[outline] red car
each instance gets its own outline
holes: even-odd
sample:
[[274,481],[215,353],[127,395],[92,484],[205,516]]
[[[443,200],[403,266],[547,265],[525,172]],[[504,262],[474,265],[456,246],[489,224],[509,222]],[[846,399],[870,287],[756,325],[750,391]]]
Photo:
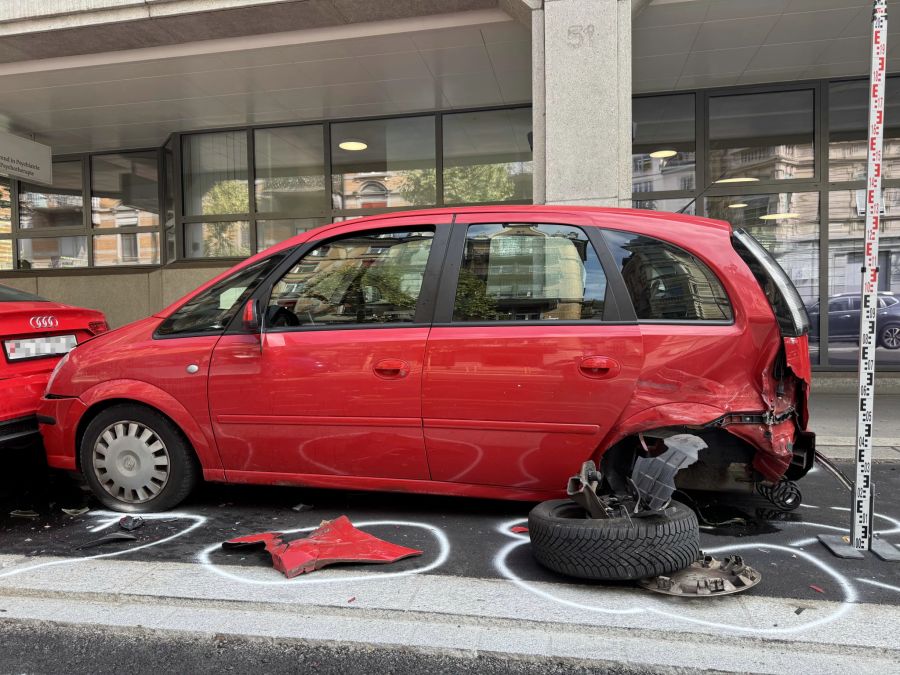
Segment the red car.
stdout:
[[[580,472],[585,484],[601,483],[611,495],[643,480],[634,472],[640,458],[658,458],[687,434],[703,446],[697,462],[678,473],[679,486],[722,487],[774,485],[785,477],[799,478],[812,464],[813,436],[806,431],[810,364],[807,343],[808,318],[800,297],[780,267],[751,236],[723,222],[666,213],[596,208],[511,206],[406,212],[358,219],[309,231],[244,261],[157,314],[94,339],[69,353],[50,380],[39,416],[50,466],[82,471],[100,502],[124,512],[169,509],[186,497],[197,480],[412,492],[526,500],[564,497],[568,479]],[[665,505],[675,485],[664,485],[654,499]]]
[[0,284],[0,338],[4,357],[0,364],[0,449],[24,446],[39,438],[35,414],[50,374],[62,356],[79,343],[108,330],[104,316],[101,312],[73,307],[48,301],[43,298]]

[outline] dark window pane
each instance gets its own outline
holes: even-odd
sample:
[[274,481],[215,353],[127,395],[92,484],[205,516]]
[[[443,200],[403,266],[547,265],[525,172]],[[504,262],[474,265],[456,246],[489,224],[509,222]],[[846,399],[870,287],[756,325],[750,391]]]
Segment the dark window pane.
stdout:
[[185,237],[186,257],[191,258],[246,257],[251,253],[249,223],[245,221],[226,222],[185,223]]
[[130,153],[95,156],[91,158],[92,190],[92,224],[96,228],[147,226],[159,226],[159,214],[158,156],[154,153]]
[[606,290],[606,278],[595,251],[581,228],[557,225],[513,224],[469,225],[463,261],[459,275],[453,317],[453,321],[602,320]]
[[93,253],[95,266],[123,265],[142,265],[159,264],[159,232],[140,232],[134,233],[103,235],[93,236]]
[[710,138],[709,181],[714,182],[768,181],[814,177],[814,137],[813,90],[720,96],[709,98],[709,134]]
[[177,252],[175,228],[170,228],[165,231],[166,249],[166,256],[167,262],[173,261],[180,257]]
[[249,213],[247,134],[243,131],[190,135],[182,138],[182,161],[184,201],[184,215],[212,215]]
[[334,208],[345,209],[397,207],[420,205],[432,205],[436,204],[435,121],[434,116],[354,122],[333,124],[331,128],[332,180],[333,202]]
[[721,283],[707,266],[691,254],[673,245],[648,237],[621,232],[607,232],[606,236],[624,279],[636,313],[639,320],[729,320],[733,318],[731,307]]
[[263,279],[270,273],[285,256],[286,252],[280,252],[240,270],[220,281],[187,302],[162,323],[156,332],[160,335],[207,333],[217,333],[223,331]]
[[434,234],[433,229],[408,231],[359,233],[321,245],[308,253],[274,286],[269,302],[265,325],[275,327],[396,323],[413,321]]
[[29,238],[18,240],[19,269],[49,269],[86,267],[88,263],[87,254],[87,237],[83,236],[65,237]]
[[78,160],[72,161],[53,162],[53,183],[50,187],[23,182],[20,184],[19,201],[19,227],[26,229],[33,228],[68,227],[83,228],[83,205],[82,162]]
[[532,199],[532,153],[529,141],[532,125],[532,113],[530,108],[451,114],[443,116],[443,165],[444,199],[447,204],[468,204]]
[[695,186],[695,104],[694,94],[682,95],[660,96],[633,99],[632,106],[634,137],[632,147],[632,192],[668,191],[673,190],[693,190]]
[[308,126],[255,130],[256,208],[259,213],[295,213],[299,215],[318,212],[329,207],[324,164],[324,143],[322,126]]
[[171,226],[174,222],[175,216],[175,201],[174,184],[175,180],[174,173],[175,169],[174,162],[174,152],[173,150],[174,140],[170,140],[163,149],[164,183],[164,213],[165,223],[167,227]]
[[[829,177],[831,181],[865,181],[867,168],[867,136],[869,101],[869,83],[865,80],[831,83],[829,94]],[[886,82],[884,142],[883,147],[883,169],[885,178],[900,178],[900,78],[888,78]]]
[[327,219],[321,218],[307,218],[303,219],[265,220],[257,221],[258,245],[260,251],[299,234],[327,223]]

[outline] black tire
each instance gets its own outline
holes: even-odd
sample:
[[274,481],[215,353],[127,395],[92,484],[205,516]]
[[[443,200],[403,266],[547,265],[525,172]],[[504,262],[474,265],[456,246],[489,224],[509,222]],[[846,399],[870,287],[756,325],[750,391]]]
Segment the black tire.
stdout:
[[670,573],[687,567],[699,558],[699,525],[695,513],[683,504],[673,500],[663,514],[637,518],[590,519],[580,506],[570,500],[550,500],[537,505],[529,514],[529,531],[532,553],[540,564],[558,573],[589,580],[615,581],[634,580]]
[[900,324],[895,323],[884,326],[880,329],[878,342],[883,347],[891,350],[900,349]]
[[[125,513],[142,513],[163,511],[173,508],[187,497],[200,479],[201,471],[198,460],[181,431],[167,418],[153,409],[137,404],[117,404],[101,412],[88,424],[80,445],[80,459],[82,472],[95,497],[107,508]],[[100,471],[95,468],[94,449],[103,433],[113,425],[132,421],[151,431],[163,445],[168,461],[168,475],[157,494],[141,500],[137,492],[138,500],[123,499],[112,494],[101,484]]]

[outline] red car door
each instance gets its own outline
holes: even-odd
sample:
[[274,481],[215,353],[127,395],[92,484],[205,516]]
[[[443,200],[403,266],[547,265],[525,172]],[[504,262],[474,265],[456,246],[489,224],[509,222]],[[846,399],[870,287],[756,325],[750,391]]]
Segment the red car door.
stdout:
[[602,260],[611,260],[599,237],[589,236],[590,228],[573,225],[577,218],[547,213],[464,213],[456,218],[435,316],[426,351],[423,408],[426,447],[433,480],[496,485],[535,490],[559,490],[590,456],[631,398],[643,356],[640,330],[634,321],[622,321]]
[[293,260],[289,260],[258,298],[263,324],[262,335],[226,334],[215,347],[210,371],[209,390],[210,410],[222,461],[228,477],[253,482],[285,481],[328,485],[320,476],[353,476],[395,479],[429,479],[421,421],[421,378],[432,305],[449,226],[423,225],[421,219],[391,218],[380,224],[350,224],[327,232],[327,239],[305,244]]

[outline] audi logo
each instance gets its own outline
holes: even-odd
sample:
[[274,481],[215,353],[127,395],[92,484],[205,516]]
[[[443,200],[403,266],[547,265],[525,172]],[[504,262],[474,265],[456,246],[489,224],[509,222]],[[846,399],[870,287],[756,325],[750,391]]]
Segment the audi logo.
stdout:
[[44,328],[54,328],[58,326],[58,320],[53,316],[50,315],[46,316],[32,316],[29,322],[30,326],[35,329]]

